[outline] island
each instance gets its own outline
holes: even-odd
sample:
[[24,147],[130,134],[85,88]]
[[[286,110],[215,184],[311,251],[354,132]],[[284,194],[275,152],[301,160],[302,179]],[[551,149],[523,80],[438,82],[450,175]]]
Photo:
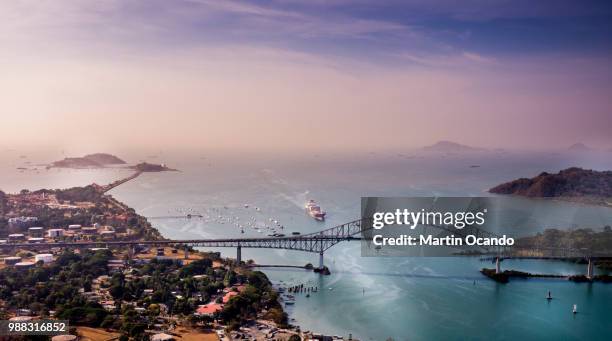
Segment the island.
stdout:
[[472,152],[485,151],[486,149],[468,146],[454,142],[448,141],[439,141],[434,144],[429,146],[422,147],[422,151],[432,152],[455,153],[468,152]]
[[107,166],[113,165],[117,165],[126,164],[126,162],[119,158],[113,155],[104,153],[96,153],[92,154],[89,154],[82,157],[69,157],[62,160],[56,161],[47,166],[47,168],[73,168],[77,169],[86,168],[103,168]]
[[490,193],[522,196],[534,198],[556,198],[564,200],[607,206],[612,206],[612,171],[601,171],[589,170],[576,167],[571,167],[554,174],[543,172],[534,178],[522,178],[498,185],[488,190]]
[[143,162],[136,165],[128,167],[135,170],[138,172],[155,172],[174,171],[179,171],[168,167],[164,164],[153,164],[145,162]]
[[595,151],[595,149],[590,147],[583,143],[579,142],[574,144],[569,147],[568,146],[568,151],[573,152],[590,152]]

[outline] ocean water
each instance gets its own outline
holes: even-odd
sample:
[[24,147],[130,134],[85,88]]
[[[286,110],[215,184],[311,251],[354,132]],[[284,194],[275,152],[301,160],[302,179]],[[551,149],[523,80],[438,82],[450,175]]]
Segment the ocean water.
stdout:
[[[543,171],[556,171],[571,166],[612,170],[612,160],[601,155],[525,154],[500,152],[465,155],[405,153],[372,153],[360,155],[302,155],[290,157],[175,154],[158,156],[150,161],[164,162],[182,171],[146,174],[113,190],[113,195],[149,218],[192,213],[204,214],[204,219],[151,219],[152,224],[168,238],[258,237],[270,233],[266,226],[284,225],[284,234],[313,232],[359,218],[361,196],[480,196],[493,185],[519,177],[532,177]],[[302,329],[369,340],[436,340],[440,339],[605,340],[612,334],[612,284],[577,284],[562,280],[516,280],[504,285],[486,279],[478,273],[480,268],[493,266],[476,258],[361,257],[359,243],[345,241],[325,253],[325,262],[332,272],[331,276],[321,276],[300,269],[269,268],[263,269],[275,284],[317,286],[319,291],[308,296],[296,294],[296,305],[286,307],[289,315]],[[27,161],[30,168],[37,161],[15,155],[4,155],[0,183],[0,189],[13,192],[25,188],[55,188],[86,184],[91,182],[106,183],[128,174],[129,170],[16,170]],[[570,227],[585,226],[599,228],[612,223],[612,209],[560,202],[521,199],[532,216],[543,227]],[[242,257],[263,264],[301,265],[318,262],[318,254],[282,250],[242,249]],[[566,274],[584,273],[587,266],[555,261],[505,260],[501,267],[536,272]],[[304,213],[303,205],[310,198],[317,200],[328,213],[328,220],[318,223]],[[235,257],[235,249],[219,249],[224,256]],[[549,289],[555,298],[551,302],[544,298]],[[571,313],[572,304],[577,304],[580,314]]]

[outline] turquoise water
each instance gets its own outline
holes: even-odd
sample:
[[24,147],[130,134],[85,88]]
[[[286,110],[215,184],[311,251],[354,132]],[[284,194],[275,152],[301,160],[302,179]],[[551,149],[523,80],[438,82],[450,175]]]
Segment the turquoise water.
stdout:
[[[147,174],[114,190],[112,194],[146,216],[159,216],[193,212],[204,214],[206,219],[159,219],[151,222],[168,238],[253,237],[266,235],[265,226],[276,220],[285,227],[284,233],[316,231],[358,218],[360,196],[428,196],[435,195],[478,196],[495,184],[522,176],[533,176],[544,170],[553,171],[576,165],[599,169],[612,169],[612,162],[602,157],[582,158],[553,154],[523,155],[507,153],[481,154],[465,157],[449,155],[400,155],[388,153],[357,156],[302,156],[298,158],[224,157],[187,155],[168,157],[163,160],[182,172]],[[307,299],[303,294],[296,295],[296,305],[287,308],[291,318],[304,329],[345,336],[350,334],[363,340],[385,340],[388,336],[400,340],[474,339],[575,340],[605,340],[612,334],[612,285],[597,284],[577,284],[561,280],[517,280],[505,285],[489,281],[478,273],[479,268],[492,265],[475,258],[361,258],[359,243],[338,244],[326,253],[325,260],[333,275],[323,277],[302,270],[264,269],[275,284],[303,284],[320,288]],[[524,206],[529,208],[531,219],[547,227],[603,226],[612,223],[612,209],[566,203],[528,200]],[[27,187],[63,187],[96,181],[102,183],[128,172],[122,170],[100,171],[57,171],[23,174],[6,167],[0,188],[12,191]],[[284,250],[243,249],[243,259],[251,258],[262,264],[287,264],[300,265],[318,262],[318,255]],[[584,273],[587,266],[553,261],[507,261],[501,267],[536,272],[564,274]],[[330,213],[326,222],[317,222],[305,215],[302,204],[313,197]],[[242,235],[238,226],[247,222],[263,229],[262,234],[248,225]],[[222,249],[224,255],[235,257],[235,249]],[[549,289],[555,298],[549,302],[544,297]],[[571,314],[572,304],[578,304],[579,314]],[[469,168],[470,164],[480,164],[481,168]]]

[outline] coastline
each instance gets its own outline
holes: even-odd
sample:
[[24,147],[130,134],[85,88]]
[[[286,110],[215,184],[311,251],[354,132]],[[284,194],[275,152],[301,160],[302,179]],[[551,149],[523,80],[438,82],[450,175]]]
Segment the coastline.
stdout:
[[[67,209],[85,210],[98,205],[111,209],[115,212],[123,212],[127,215],[125,219],[130,221],[130,226],[138,226],[137,233],[123,239],[132,241],[145,240],[153,241],[160,240],[168,240],[158,229],[153,226],[145,216],[141,215],[133,208],[106,192],[140,176],[144,172],[138,171],[128,177],[118,180],[106,186],[101,186],[94,184],[60,190],[50,190],[44,189],[32,191],[24,190],[18,194],[8,194],[2,198],[8,198],[13,206],[33,200],[42,200],[46,203],[50,200],[55,200],[59,203],[52,205],[65,205],[57,208],[44,208],[52,212],[58,209]],[[273,288],[270,280],[263,272],[251,270],[247,264],[236,264],[236,260],[229,258],[220,258],[220,263],[216,264],[244,276],[255,274],[261,275],[262,290],[272,290],[275,304],[269,307],[271,311],[265,309],[260,305],[256,305],[257,320],[264,324],[273,325],[273,329],[279,329],[278,333],[299,333],[299,326],[293,326],[286,324],[286,314],[283,308],[280,292]],[[156,254],[143,255],[139,253],[132,259],[130,252],[122,247],[113,248],[109,256],[119,259],[130,257],[121,267],[128,266],[134,261],[138,262],[160,261],[164,257],[170,261],[188,265],[199,259],[205,259],[216,253],[203,253],[191,248],[189,257],[185,251],[184,258],[180,252],[165,250],[165,255],[161,258]],[[69,196],[80,202],[74,202],[77,206],[64,204],[62,200],[56,200],[55,196]],[[252,322],[237,324],[230,324],[225,327],[238,331]],[[75,198],[92,198],[97,204],[86,204],[85,199],[77,199]],[[69,221],[61,221],[55,223],[65,227],[69,225]],[[190,319],[186,319],[181,322],[187,327],[191,324]],[[31,215],[36,216],[39,209],[31,208]],[[275,315],[269,315],[276,309]],[[103,245],[103,241],[98,241]],[[100,248],[105,250],[109,248]]]
[[[147,222],[148,228],[154,234],[165,240],[169,239],[161,233],[157,228],[153,227],[146,217],[138,213],[132,208],[110,195],[108,195],[110,199],[115,201],[117,204],[135,212],[140,218]],[[277,302],[282,314],[286,314],[285,310],[284,310],[281,297],[282,292],[272,286],[272,283],[267,276],[262,271],[261,273],[272,287],[278,296]],[[118,180],[119,183],[111,188],[112,189],[138,177],[144,172],[138,171],[130,177]],[[257,320],[264,324],[273,324],[274,328],[283,329],[278,323],[271,319],[259,319]],[[238,269],[245,269],[263,267],[267,267],[265,265],[258,266],[257,264],[250,265],[245,263],[238,265]],[[285,328],[290,332],[297,330],[299,336],[300,326],[288,324]],[[225,261],[235,262],[236,259],[225,257]],[[199,253],[200,251],[193,249],[189,252]],[[242,325],[239,327],[246,327],[250,324]],[[306,268],[305,266],[300,268]]]
[[[126,202],[131,204],[133,207],[137,207],[140,212],[143,207],[150,207],[150,203],[146,204],[139,204],[143,194],[147,195],[146,193],[152,190],[148,187],[142,187],[139,191],[135,193],[136,195],[131,194],[131,189],[136,187],[140,187],[140,182],[147,183],[150,181],[147,177],[139,178],[137,183],[128,184],[127,187],[130,191],[125,191],[123,187],[121,190],[112,194],[117,198],[125,199],[128,200]],[[298,300],[295,308],[289,307],[284,309],[291,312],[292,316],[298,319],[297,325],[313,330],[318,330],[316,326],[317,322],[305,316],[303,312],[304,308],[302,307],[308,307],[305,309],[312,309],[312,302],[316,302],[311,299],[310,303],[304,300]],[[176,236],[172,232],[173,230],[181,227],[182,223],[175,224],[174,223],[167,225],[167,228],[163,226],[157,226],[158,230],[164,232],[164,236]],[[357,333],[362,339],[367,339],[365,335],[372,335],[366,330],[361,330],[360,332],[358,328],[347,328],[346,325],[351,326],[344,321],[340,321],[337,325],[342,325],[339,323],[344,323],[339,329],[350,330]],[[332,328],[328,325],[322,324],[320,329],[323,330],[327,333],[342,335],[342,331]],[[524,281],[516,281],[514,285],[503,290],[514,292],[518,290],[519,292],[524,284],[521,283]],[[218,225],[220,229],[211,229],[211,233],[213,231],[219,236],[223,235],[223,229],[227,228],[222,225]],[[338,296],[341,292],[340,291],[340,287],[334,285],[334,291],[330,292],[326,291],[328,295],[333,293],[334,296]],[[472,287],[471,277],[474,272],[469,272],[464,276],[468,276],[469,280],[469,287]],[[493,282],[489,280],[485,280],[481,282],[488,287],[492,286]],[[538,287],[543,286],[539,283],[545,282],[546,283],[550,281],[538,281],[536,280],[532,282]],[[275,284],[279,281],[275,278],[276,276],[273,272],[270,276],[267,276],[274,281]],[[169,201],[170,205],[181,205],[182,201]],[[242,201],[239,199],[232,198],[232,203],[236,202],[241,206]],[[210,201],[202,203],[208,206],[215,205],[214,201]],[[337,313],[332,306],[325,306],[325,309]],[[361,287],[356,288],[357,296],[361,296]],[[223,209],[223,201],[217,206]],[[571,298],[575,300],[581,303],[580,298]],[[368,294],[372,294],[374,291],[371,289],[369,289]],[[167,178],[162,175],[160,178],[164,179],[164,183]],[[476,280],[480,285],[481,281],[476,277]],[[175,186],[173,179],[170,186]],[[155,225],[157,225],[155,220],[150,221]],[[410,290],[420,290],[415,287]],[[482,307],[478,307],[478,309],[487,309]],[[156,195],[154,199],[159,200]],[[205,194],[205,189],[201,189]],[[336,301],[332,300],[333,305]],[[301,265],[306,262],[300,262]],[[431,266],[433,269],[437,269],[435,267]],[[162,210],[158,212],[166,212]],[[548,284],[544,284],[544,286],[548,286]],[[584,303],[580,305],[584,307]],[[412,288],[412,285],[407,286]],[[334,322],[336,320],[330,319]],[[415,322],[414,318],[411,319]],[[388,336],[394,336],[392,335],[385,335]],[[151,177],[157,177],[156,175]],[[149,210],[148,212],[154,212]],[[265,256],[263,259],[267,259]],[[519,266],[518,269],[522,269]],[[572,285],[567,287],[573,287]],[[347,289],[341,289],[345,291]],[[393,278],[391,280],[395,281]],[[552,282],[554,286],[554,281]],[[381,335],[380,337],[384,339]],[[579,269],[582,270],[582,267]],[[327,288],[327,285],[324,287]],[[488,284],[484,283],[488,282]],[[298,308],[297,306],[301,306]]]

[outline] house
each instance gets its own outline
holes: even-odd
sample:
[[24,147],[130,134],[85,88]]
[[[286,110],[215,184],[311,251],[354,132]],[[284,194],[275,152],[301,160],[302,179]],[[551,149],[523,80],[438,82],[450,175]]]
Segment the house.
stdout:
[[214,303],[209,303],[207,304],[198,306],[195,313],[196,315],[207,316],[212,316],[217,312],[221,311],[224,307],[220,304]]

